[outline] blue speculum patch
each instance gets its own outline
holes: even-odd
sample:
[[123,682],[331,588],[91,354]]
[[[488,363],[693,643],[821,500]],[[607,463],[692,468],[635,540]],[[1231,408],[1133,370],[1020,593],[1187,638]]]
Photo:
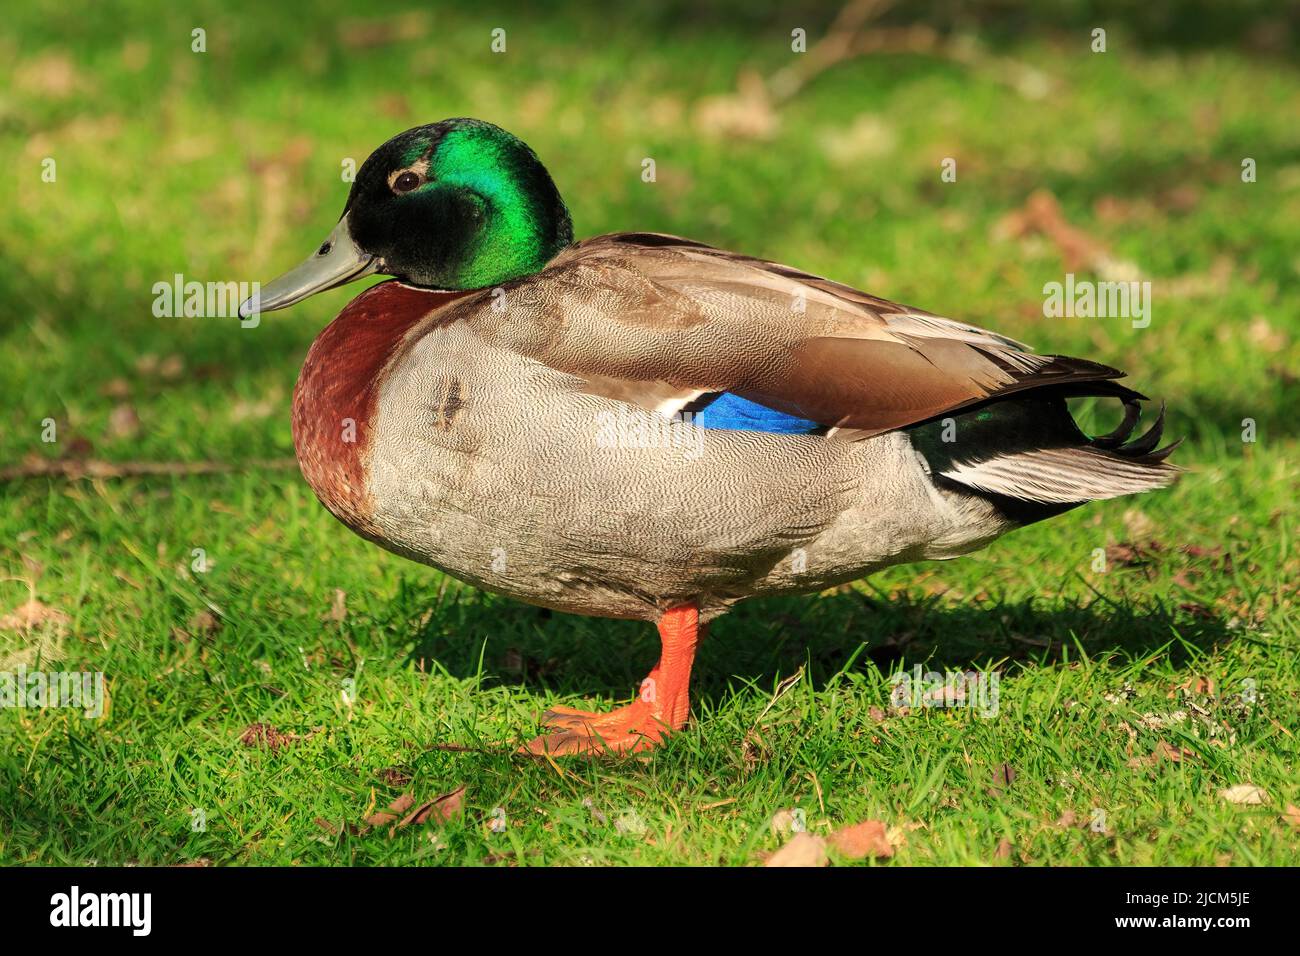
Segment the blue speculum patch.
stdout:
[[700,427],[729,430],[743,430],[785,434],[804,434],[816,431],[822,427],[818,423],[780,412],[730,393],[723,393],[704,408],[693,415],[691,422]]

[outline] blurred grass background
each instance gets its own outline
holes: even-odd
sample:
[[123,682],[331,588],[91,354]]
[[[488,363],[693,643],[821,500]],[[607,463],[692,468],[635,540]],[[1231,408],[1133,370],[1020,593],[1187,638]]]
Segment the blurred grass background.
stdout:
[[[571,2],[536,11],[394,3],[375,13],[326,3],[24,4],[0,24],[0,203],[6,211],[0,237],[0,663],[106,671],[114,700],[110,719],[90,723],[60,712],[0,711],[0,858],[33,862],[752,862],[772,848],[766,822],[777,808],[803,806],[828,826],[870,815],[910,827],[899,862],[1255,863],[1294,860],[1296,832],[1279,814],[1295,794],[1297,401],[1300,397],[1300,86],[1296,5],[1065,3],[1029,12],[1005,3],[648,5],[630,12]],[[1168,434],[1190,438],[1176,459],[1193,470],[1172,492],[1087,507],[955,563],[896,569],[836,595],[754,603],[716,625],[701,655],[696,725],[653,761],[551,770],[499,755],[424,751],[435,741],[477,746],[526,736],[550,699],[625,698],[654,657],[653,634],[632,624],[559,618],[473,591],[354,539],[319,507],[295,471],[251,465],[292,455],[288,400],[309,341],[358,289],[339,289],[243,330],[236,319],[155,319],[152,286],[162,280],[266,281],[316,248],[343,208],[342,167],[404,128],[459,114],[498,122],[534,146],[566,195],[579,237],[626,229],[670,232],[798,266],[903,302],[1128,370],[1137,388],[1170,403]],[[877,719],[891,667],[997,665],[1003,671],[1004,716],[985,723],[950,714]],[[466,818],[438,833],[379,839],[323,829],[405,789],[443,791],[467,784]],[[1077,276],[1152,281],[1153,322],[1042,317],[1043,284]],[[214,463],[227,474],[73,480],[15,475],[121,461]],[[776,682],[803,665],[806,679],[766,715],[757,757],[749,735]],[[1113,810],[1109,835],[1053,824],[1067,810],[1086,817],[1096,805]],[[1215,795],[1244,780],[1269,790],[1270,805],[1243,809]],[[240,743],[252,722],[298,735],[280,750]],[[631,806],[650,826],[634,836],[599,823],[586,799],[608,818]],[[988,791],[988,775],[1010,760],[1020,769],[1014,799]],[[1154,765],[1141,762],[1170,741],[1196,755]],[[1238,708],[1241,680],[1265,689],[1261,705]],[[500,805],[513,822],[504,837],[481,824]],[[205,575],[187,570],[199,546],[215,564]],[[355,706],[339,702],[343,678],[358,680]],[[940,182],[943,158],[957,159],[958,182]],[[792,29],[806,30],[808,53],[791,52]],[[207,807],[207,830],[190,829],[192,808]],[[1094,549],[1110,549],[1107,572],[1092,571]],[[506,53],[492,53],[492,29],[506,30]],[[191,52],[193,29],[206,30],[206,53]],[[58,442],[41,442],[43,420],[56,421]],[[1096,27],[1106,29],[1106,53],[1090,51]],[[1257,182],[1241,181],[1244,157],[1257,163]],[[656,160],[657,182],[640,179],[645,157]]]

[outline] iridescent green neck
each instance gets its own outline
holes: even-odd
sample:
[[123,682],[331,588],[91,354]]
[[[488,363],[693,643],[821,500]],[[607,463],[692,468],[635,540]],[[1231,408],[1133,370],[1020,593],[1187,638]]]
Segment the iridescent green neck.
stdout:
[[476,197],[485,199],[482,228],[454,276],[456,288],[484,288],[539,271],[571,238],[571,232],[564,236],[557,249],[552,210],[543,195],[538,195],[537,184],[518,155],[517,141],[502,131],[492,130],[490,134],[468,129],[450,132],[437,147],[430,173],[438,182],[463,188]]

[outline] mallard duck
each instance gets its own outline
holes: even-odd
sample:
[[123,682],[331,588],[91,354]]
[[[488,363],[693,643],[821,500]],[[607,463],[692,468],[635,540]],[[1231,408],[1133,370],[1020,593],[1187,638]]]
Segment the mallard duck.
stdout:
[[[604,714],[557,707],[541,717],[547,731],[520,749],[535,753],[631,752],[652,747],[688,721],[690,669],[703,625],[744,598],[824,589],[901,562],[955,558],[1007,532],[1091,501],[1166,487],[1179,471],[1164,460],[1174,446],[1158,449],[1164,407],[1147,434],[1130,441],[1145,397],[1117,381],[1124,373],[1090,360],[1034,353],[1011,338],[870,295],[807,272],[670,235],[628,231],[574,242],[571,217],[551,176],[531,148],[495,124],[460,117],[408,130],[381,145],[359,168],[338,224],[312,256],[242,306],[241,315],[279,310],[321,291],[377,273],[392,276],[353,299],[311,345],[292,399],[293,436],[301,471],[325,507],[359,536],[480,588],[562,612],[656,622],[662,641],[662,656],[630,704]],[[1089,438],[1076,426],[1065,400],[1077,396],[1110,396],[1125,406],[1124,422],[1111,434]]]

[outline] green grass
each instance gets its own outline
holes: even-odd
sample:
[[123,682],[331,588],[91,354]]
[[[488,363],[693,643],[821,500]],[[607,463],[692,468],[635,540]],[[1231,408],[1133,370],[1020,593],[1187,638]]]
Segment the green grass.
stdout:
[[[358,47],[346,4],[198,4],[194,13],[145,3],[75,10],[50,1],[7,12],[0,50],[13,67],[0,81],[0,204],[8,211],[0,239],[0,467],[52,457],[233,463],[221,476],[0,483],[0,617],[33,596],[68,619],[0,632],[0,664],[105,672],[112,708],[98,721],[55,710],[0,710],[0,861],[31,863],[754,864],[778,845],[767,824],[777,810],[802,807],[813,832],[872,817],[907,833],[891,864],[1280,864],[1296,861],[1300,834],[1281,814],[1300,799],[1296,369],[1300,367],[1300,77],[1291,58],[1229,47],[1165,46],[1113,24],[1106,55],[1088,53],[1085,27],[1001,38],[975,60],[895,53],[851,60],[821,75],[784,107],[771,140],[707,136],[694,122],[700,99],[729,92],[743,68],[771,74],[791,60],[784,18],[692,19],[679,9],[631,23],[568,6],[552,17],[419,11],[382,45]],[[649,759],[539,762],[510,755],[548,703],[625,700],[655,658],[657,641],[647,625],[553,615],[471,589],[364,543],[330,519],[295,472],[240,464],[291,455],[288,397],[310,339],[357,289],[329,293],[245,331],[234,320],[153,318],[151,285],[171,278],[267,280],[314,249],[342,209],[341,166],[405,127],[451,115],[479,115],[522,135],[548,163],[584,236],[619,229],[664,230],[780,260],[1029,341],[1043,351],[1082,355],[1127,369],[1143,392],[1165,399],[1187,475],[1172,491],[1083,508],[954,562],[897,568],[829,594],[750,602],[714,625],[697,663],[692,725]],[[1068,221],[1155,281],[1153,322],[1042,318],[1042,285],[1067,271],[1050,240],[999,238],[998,223],[1038,188],[1055,194]],[[887,711],[890,674],[914,667],[998,669],[1001,695],[996,719],[956,710]],[[464,786],[465,813],[445,827],[329,833],[315,819],[354,824],[408,789],[420,800]],[[254,722],[296,736],[276,751],[240,743]],[[1268,791],[1268,805],[1230,805],[1217,792],[1247,782]],[[491,27],[508,29],[508,54],[489,53]],[[939,182],[942,157],[958,158],[958,182]],[[208,54],[189,52],[193,27],[208,29]],[[1241,157],[1258,161],[1258,183],[1240,182]],[[336,588],[346,593],[346,619],[329,618]],[[767,709],[778,684],[803,668],[803,677]],[[189,570],[195,547],[214,563],[205,574]],[[645,156],[657,159],[658,182],[640,182]],[[42,158],[57,160],[57,182],[41,182]],[[59,442],[41,443],[44,418],[57,421]],[[802,18],[814,42],[830,17]],[[1094,551],[1112,546],[1105,572],[1094,571]],[[1256,421],[1258,441],[1242,442],[1244,418]],[[1147,759],[1168,743],[1183,759]],[[1105,833],[1085,826],[1102,809]],[[510,825],[491,833],[496,807]]]

